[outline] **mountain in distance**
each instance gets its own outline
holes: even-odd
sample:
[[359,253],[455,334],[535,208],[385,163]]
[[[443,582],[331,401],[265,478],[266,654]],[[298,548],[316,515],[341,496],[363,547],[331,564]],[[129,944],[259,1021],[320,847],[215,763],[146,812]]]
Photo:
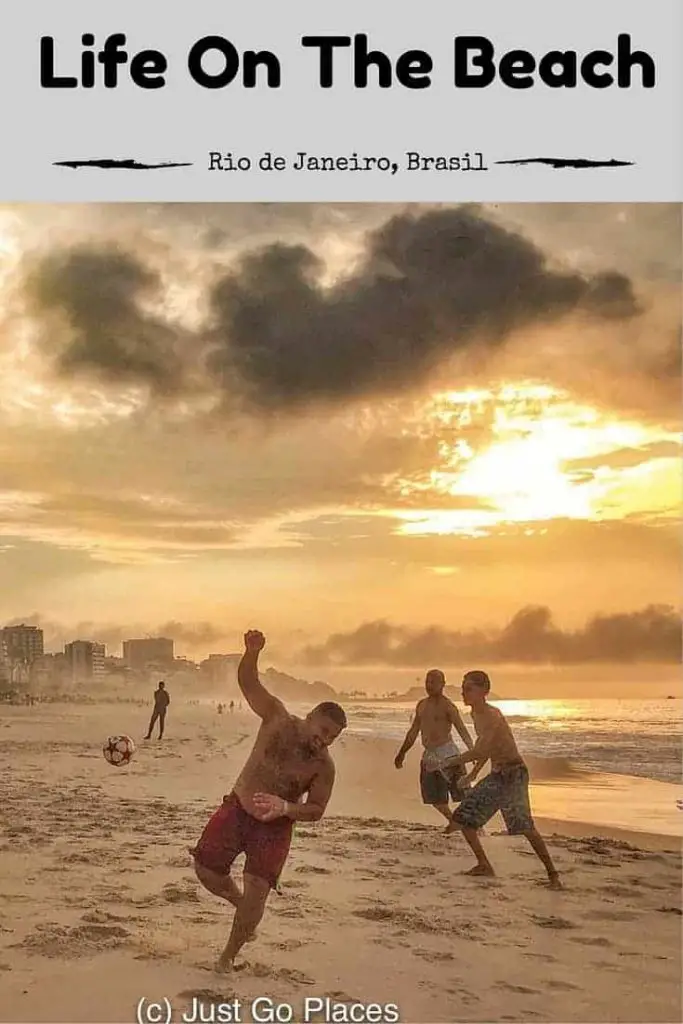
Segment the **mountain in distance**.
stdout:
[[273,668],[268,668],[261,676],[262,681],[268,690],[283,701],[314,703],[337,700],[339,696],[335,690],[327,683],[320,681],[308,682],[279,671]]
[[[367,697],[366,699],[372,700],[377,702],[396,703],[416,703],[427,695],[424,686],[414,686],[399,694],[393,694],[387,697],[377,698]],[[449,698],[452,702],[456,703],[462,700],[460,688],[447,685],[444,690],[444,695]],[[488,696],[490,700],[499,700],[503,698],[491,691]]]
[[[284,702],[293,702],[314,704],[324,701],[337,701],[343,703],[363,702],[384,703],[416,703],[427,695],[423,686],[414,686],[403,692],[384,696],[375,695],[356,690],[350,693],[336,691],[332,685],[320,680],[310,682],[280,671],[273,667],[260,672],[260,677],[267,689]],[[455,703],[462,701],[459,687],[446,686],[445,695]],[[489,696],[493,701],[503,699],[492,691]]]

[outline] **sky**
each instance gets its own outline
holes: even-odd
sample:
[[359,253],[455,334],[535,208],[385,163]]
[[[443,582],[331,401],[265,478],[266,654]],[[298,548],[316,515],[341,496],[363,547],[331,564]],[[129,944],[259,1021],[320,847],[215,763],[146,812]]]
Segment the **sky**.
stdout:
[[115,655],[124,636],[172,634],[179,654],[194,658],[238,649],[245,628],[263,628],[273,662],[321,678],[338,670],[402,669],[413,675],[434,664],[598,666],[642,662],[672,665],[680,649],[680,461],[681,207],[668,205],[164,205],[0,206],[0,621],[42,624],[49,650],[75,637],[104,640]]

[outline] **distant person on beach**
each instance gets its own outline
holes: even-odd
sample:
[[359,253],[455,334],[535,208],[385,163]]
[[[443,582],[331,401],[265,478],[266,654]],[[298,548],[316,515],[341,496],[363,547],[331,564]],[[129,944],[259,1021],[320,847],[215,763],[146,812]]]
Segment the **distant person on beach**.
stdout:
[[234,704],[234,700],[231,700],[230,703],[229,708],[231,714],[232,712],[233,714],[235,705]]
[[170,697],[165,687],[165,683],[160,681],[157,689],[154,693],[154,707],[145,739],[150,739],[152,732],[157,721],[159,722],[159,739],[163,739],[167,709],[170,703]]
[[[289,713],[283,703],[264,687],[258,676],[258,657],[266,642],[262,632],[251,630],[244,635],[245,650],[238,668],[238,684],[249,706],[262,719],[253,748],[230,794],[224,797],[222,805],[209,820],[195,848],[190,851],[194,858],[197,877],[208,891],[232,904],[236,909],[228,942],[218,961],[217,971],[229,971],[242,946],[254,938],[271,889],[276,888],[288,854],[295,821],[315,822],[323,817],[333,789],[335,770],[328,748],[348,724],[342,707],[332,701],[319,704],[303,720]],[[234,860],[242,853],[246,854],[242,890],[231,877],[230,872]]]
[[469,762],[475,763],[468,779],[472,783],[488,760],[492,763],[490,773],[468,792],[454,813],[447,832],[461,830],[477,860],[476,865],[465,873],[471,876],[494,877],[494,870],[485,853],[477,832],[500,810],[509,835],[524,835],[546,869],[551,888],[561,889],[559,876],[545,843],[535,826],[530,807],[528,769],[519,752],[508,722],[500,710],[487,703],[487,696],[490,690],[490,679],[484,671],[475,670],[465,673],[462,685],[463,702],[471,708],[477,740],[472,750],[453,759],[451,763],[462,766]]
[[460,765],[444,768],[444,760],[459,755],[459,750],[452,737],[452,728],[455,728],[468,750],[472,750],[473,742],[457,708],[443,693],[446,680],[443,672],[437,668],[426,673],[425,684],[427,697],[418,702],[412,722],[394,762],[397,769],[402,769],[406,755],[420,736],[424,748],[420,764],[420,786],[423,803],[434,807],[450,824],[452,815],[448,797],[458,804],[469,787],[466,769]]

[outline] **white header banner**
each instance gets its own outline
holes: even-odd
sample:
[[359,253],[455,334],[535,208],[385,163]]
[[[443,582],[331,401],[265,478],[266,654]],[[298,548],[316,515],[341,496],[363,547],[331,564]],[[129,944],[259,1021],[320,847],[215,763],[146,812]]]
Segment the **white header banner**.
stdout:
[[197,0],[188,5],[159,0],[24,0],[23,4],[4,3],[0,10],[5,139],[0,195],[4,201],[501,201],[679,201],[683,195],[682,62],[683,4],[678,0],[587,0],[478,0],[471,3],[429,0],[414,5],[387,0],[350,0],[336,4],[314,0],[250,0],[250,4]]

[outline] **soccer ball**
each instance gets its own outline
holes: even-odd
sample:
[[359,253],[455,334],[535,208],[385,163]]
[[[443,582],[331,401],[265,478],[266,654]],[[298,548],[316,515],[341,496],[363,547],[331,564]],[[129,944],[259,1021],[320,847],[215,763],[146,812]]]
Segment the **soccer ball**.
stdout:
[[108,737],[103,747],[103,754],[106,761],[111,765],[116,767],[120,767],[128,764],[134,756],[135,750],[135,745],[132,739],[128,736],[124,735]]

